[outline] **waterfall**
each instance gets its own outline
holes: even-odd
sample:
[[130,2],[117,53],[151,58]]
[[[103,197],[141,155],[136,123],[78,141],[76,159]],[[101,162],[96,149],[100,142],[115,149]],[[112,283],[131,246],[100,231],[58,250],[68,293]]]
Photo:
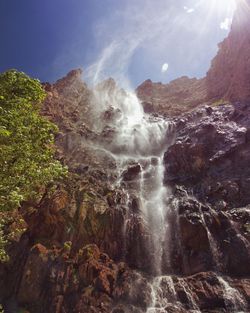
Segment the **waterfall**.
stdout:
[[153,281],[151,286],[152,292],[151,290],[151,295],[152,301],[150,306],[147,310],[147,313],[164,312],[165,312],[165,308],[171,300],[172,304],[177,302],[177,297],[172,277],[170,276],[157,276]]
[[[113,134],[112,139],[105,143],[101,143],[104,149],[110,152],[116,160],[118,177],[116,184],[119,187],[124,189],[127,195],[127,206],[129,211],[129,202],[133,200],[132,196],[139,198],[139,206],[138,210],[141,218],[151,237],[147,247],[148,251],[152,256],[152,261],[151,268],[155,275],[160,275],[162,271],[163,245],[168,229],[168,224],[166,220],[167,206],[166,202],[169,192],[163,184],[164,174],[163,156],[168,146],[173,140],[173,134],[174,124],[161,117],[152,116],[144,113],[142,106],[136,95],[117,88],[113,80],[110,80],[98,85],[95,90],[95,100],[98,104],[98,111],[99,117],[108,116],[107,120],[100,118],[97,126],[100,133],[108,126],[112,128]],[[137,166],[139,170],[138,175],[124,185],[123,174],[130,166]],[[127,216],[124,228],[125,238],[131,222],[129,213]]]
[[247,305],[241,294],[240,294],[238,290],[230,286],[230,285],[226,280],[219,276],[218,275],[218,279],[222,287],[223,292],[227,310],[229,311],[227,312],[242,312],[246,310],[247,310]]
[[[171,306],[170,311],[180,308],[188,308],[188,312],[200,312],[199,303],[185,278],[176,278],[175,284],[166,269],[171,269],[170,255],[171,247],[170,220],[169,222],[170,211],[177,216],[178,200],[173,198],[172,205],[177,207],[170,209],[169,204],[169,198],[173,197],[170,190],[164,185],[164,167],[163,160],[164,154],[168,148],[175,140],[175,127],[174,123],[160,116],[154,116],[144,113],[142,106],[135,94],[118,89],[113,80],[98,85],[95,91],[95,101],[98,105],[95,114],[99,118],[93,127],[101,134],[108,128],[111,134],[107,141],[100,140],[98,149],[104,151],[114,158],[116,165],[116,178],[113,184],[124,192],[126,199],[123,204],[127,210],[123,229],[121,229],[124,239],[124,249],[121,253],[127,262],[128,245],[132,243],[133,249],[140,249],[141,242],[136,241],[136,238],[131,238],[131,234],[136,227],[144,227],[143,229],[148,235],[144,242],[147,252],[150,257],[151,263],[147,264],[147,272],[152,275],[149,281],[151,287],[151,303],[146,309],[146,313],[155,313],[168,312],[167,308]],[[233,302],[233,309],[244,308],[244,301],[237,290],[231,288],[223,279],[219,277],[219,282],[224,291],[224,298]],[[206,223],[203,213],[199,207],[203,225],[206,229],[211,251],[217,268],[219,268],[219,254],[216,243]],[[181,292],[187,300],[184,305],[174,287],[176,282],[181,286]],[[176,243],[182,253],[181,242]],[[133,224],[136,219],[140,226]],[[148,261],[141,259],[141,263]]]

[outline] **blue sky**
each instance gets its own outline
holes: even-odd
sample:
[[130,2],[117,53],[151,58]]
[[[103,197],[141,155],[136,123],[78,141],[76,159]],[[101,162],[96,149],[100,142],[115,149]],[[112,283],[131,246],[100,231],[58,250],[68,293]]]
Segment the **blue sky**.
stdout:
[[83,77],[88,81],[96,82],[110,76],[114,77],[121,85],[135,87],[149,77],[152,81],[160,81],[164,83],[181,76],[200,77],[204,76],[217,49],[217,44],[227,36],[229,29],[234,7],[233,0],[42,0],[0,0],[0,72],[4,71],[10,68],[15,68],[43,81],[54,81],[64,75],[73,68],[82,67],[84,71]]

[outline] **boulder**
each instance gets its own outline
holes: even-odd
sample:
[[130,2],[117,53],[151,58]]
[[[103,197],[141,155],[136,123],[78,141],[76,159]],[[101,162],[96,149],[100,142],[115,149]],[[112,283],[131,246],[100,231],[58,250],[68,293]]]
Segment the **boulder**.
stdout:
[[134,165],[133,165],[127,168],[127,170],[126,170],[122,173],[122,177],[124,181],[131,181],[137,178],[141,171],[141,167],[140,164],[136,164]]

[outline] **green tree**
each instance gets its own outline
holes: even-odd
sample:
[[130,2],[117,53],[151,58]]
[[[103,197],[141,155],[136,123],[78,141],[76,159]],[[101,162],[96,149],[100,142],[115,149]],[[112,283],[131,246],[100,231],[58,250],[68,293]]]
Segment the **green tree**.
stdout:
[[54,134],[57,130],[57,127],[39,114],[41,102],[45,99],[45,93],[39,81],[30,78],[26,75],[15,70],[11,70],[4,73],[0,74],[0,212],[6,211],[17,208],[23,200],[35,200],[39,195],[43,187],[57,179],[66,173],[66,169],[58,161],[54,159]]

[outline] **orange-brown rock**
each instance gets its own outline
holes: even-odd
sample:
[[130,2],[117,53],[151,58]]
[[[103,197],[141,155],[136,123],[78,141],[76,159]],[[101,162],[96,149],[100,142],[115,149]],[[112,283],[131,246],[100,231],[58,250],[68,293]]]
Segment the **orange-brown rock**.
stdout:
[[58,125],[61,130],[68,131],[76,129],[76,122],[80,120],[80,118],[85,119],[88,111],[89,107],[90,98],[92,94],[91,92],[81,78],[82,74],[82,70],[80,69],[70,71],[65,77],[64,77],[53,84],[45,83],[44,86],[45,90],[47,93],[47,97],[43,105],[42,114],[46,116]]
[[29,255],[25,265],[23,269],[23,273],[18,293],[18,301],[22,303],[30,303],[30,300],[34,301],[34,303],[38,303],[41,299],[44,292],[44,286],[46,281],[48,269],[48,251],[42,244],[38,244],[32,248]]
[[207,97],[206,84],[205,79],[189,78],[185,76],[178,79],[174,80],[168,84],[157,83],[153,83],[151,80],[147,80],[139,86],[136,90],[138,96],[142,103],[145,112],[150,113],[157,113],[165,115],[171,117],[178,116],[183,113],[190,111],[198,106],[202,105],[207,101]]
[[108,255],[100,252],[97,246],[92,244],[84,247],[81,251],[81,255],[78,260],[79,264],[79,277],[85,286],[93,285],[96,289],[109,295],[111,295],[113,291],[114,284],[117,278],[118,268],[108,256]]
[[218,99],[222,99],[222,98],[233,101],[250,101],[250,87],[249,89],[250,81],[250,0],[239,0],[237,3],[238,7],[233,20],[231,30],[229,36],[220,44],[218,53],[214,59],[213,59],[211,67],[207,74],[206,80],[208,93],[208,98]]

